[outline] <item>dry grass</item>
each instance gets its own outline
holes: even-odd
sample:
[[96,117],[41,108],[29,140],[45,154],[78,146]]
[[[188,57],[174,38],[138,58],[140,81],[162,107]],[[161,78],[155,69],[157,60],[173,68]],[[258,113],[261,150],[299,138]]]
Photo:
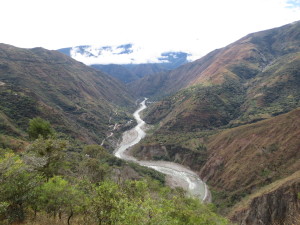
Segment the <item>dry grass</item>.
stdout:
[[[234,191],[239,190],[244,191],[251,190],[259,186],[265,185],[279,178],[288,176],[300,169],[300,154],[299,150],[300,144],[300,108],[289,113],[253,124],[241,126],[237,128],[229,129],[213,136],[207,145],[211,155],[210,159],[201,171],[202,177],[206,177],[211,185],[215,187],[219,187],[228,191]],[[217,165],[212,164],[218,159],[221,163]]]
[[228,214],[231,215],[232,215],[238,211],[240,211],[250,206],[250,204],[252,201],[252,200],[256,198],[270,193],[282,187],[287,186],[292,183],[295,182],[299,182],[300,184],[300,171],[298,171],[296,172],[290,176],[287,177],[276,181],[272,183],[271,184],[261,188],[254,193],[246,197],[232,208],[230,213]]

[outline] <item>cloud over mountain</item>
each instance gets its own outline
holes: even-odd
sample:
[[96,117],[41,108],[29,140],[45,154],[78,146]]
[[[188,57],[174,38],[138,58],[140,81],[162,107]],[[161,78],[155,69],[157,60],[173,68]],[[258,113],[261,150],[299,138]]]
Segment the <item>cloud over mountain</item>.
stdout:
[[139,45],[128,43],[129,44],[106,46],[91,46],[93,45],[78,46],[70,48],[60,49],[60,51],[70,56],[78,61],[80,61],[88,65],[97,64],[131,64],[154,63],[169,63],[179,57],[179,54],[184,54],[187,60],[191,59],[192,54],[185,53],[181,52],[163,51],[159,51],[156,49],[147,47],[143,47]]

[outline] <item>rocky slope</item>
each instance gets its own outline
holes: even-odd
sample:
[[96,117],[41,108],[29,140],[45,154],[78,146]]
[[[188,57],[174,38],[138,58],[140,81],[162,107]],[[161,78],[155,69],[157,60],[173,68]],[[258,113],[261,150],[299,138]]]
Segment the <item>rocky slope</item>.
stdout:
[[55,126],[56,130],[71,135],[89,143],[101,143],[106,134],[110,130],[110,126],[127,118],[127,116],[122,109],[122,107],[133,106],[133,100],[123,85],[115,79],[70,58],[61,53],[40,48],[28,49],[23,49],[3,44],[0,44],[0,79],[1,83],[0,90],[1,97],[0,108],[1,132],[8,135],[16,135],[25,136],[28,124],[28,120],[34,117],[39,116],[47,119]]
[[259,192],[251,195],[248,199],[243,201],[236,206],[234,208],[230,213],[231,220],[239,224],[245,225],[246,224],[257,224],[261,225],[266,224],[300,224],[300,172],[298,171],[288,177],[278,181],[273,184],[269,185],[264,188]]

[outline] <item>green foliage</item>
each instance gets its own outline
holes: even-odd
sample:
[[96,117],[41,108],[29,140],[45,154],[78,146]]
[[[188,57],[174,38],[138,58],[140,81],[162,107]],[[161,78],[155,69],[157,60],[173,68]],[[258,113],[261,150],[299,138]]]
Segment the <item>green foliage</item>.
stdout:
[[269,152],[273,152],[278,150],[279,148],[279,144],[277,143],[272,143],[272,144],[268,146],[266,150]]
[[[25,220],[25,209],[31,205],[29,204],[33,201],[35,194],[35,188],[40,185],[42,181],[42,177],[32,168],[24,163],[22,159],[17,155],[11,152],[6,151],[6,153],[0,155],[0,217],[5,218],[8,222],[21,221]],[[5,150],[0,149],[1,152]]]
[[98,183],[104,180],[108,175],[111,170],[111,167],[106,163],[101,162],[100,160],[95,158],[85,157],[85,158],[79,165],[80,174],[88,179],[93,183]]
[[46,162],[44,166],[40,169],[43,173],[48,179],[54,176],[54,175],[58,175],[59,170],[63,167],[63,160],[65,155],[64,151],[67,147],[68,146],[68,142],[64,140],[56,139],[54,138],[44,139],[41,137],[37,139],[27,148],[28,153],[29,152],[34,153],[39,157],[41,157],[45,158]]
[[31,119],[29,123],[29,124],[28,132],[30,139],[34,140],[38,138],[40,135],[44,138],[46,138],[52,135],[53,135],[54,132],[49,122],[39,117],[33,119]]
[[104,182],[99,186],[94,188],[91,205],[92,215],[95,215],[98,223],[101,224],[153,224],[188,224],[227,224],[227,221],[216,215],[210,206],[202,205],[197,199],[191,199],[181,196],[174,192],[168,192],[162,191],[157,198],[152,198],[148,184],[144,181],[127,181],[122,186],[109,182]]
[[237,118],[240,114],[240,107],[245,99],[245,88],[240,83],[233,79],[228,78],[225,82],[219,85],[209,86],[198,85],[187,88],[180,91],[174,95],[166,98],[162,101],[148,108],[145,118],[145,122],[152,124],[160,122],[161,126],[158,131],[187,132],[197,132],[227,125],[231,120]]
[[95,158],[100,158],[98,159],[109,157],[107,156],[111,156],[110,155],[107,151],[106,149],[99,145],[86,145],[83,150],[83,153],[90,157]]
[[[0,115],[2,113],[17,127],[21,130],[25,131],[28,125],[29,119],[34,117],[38,115],[39,111],[36,101],[31,97],[26,95],[23,91],[19,90],[19,87],[12,87],[8,85],[0,88],[0,99],[1,97],[0,106]],[[7,129],[0,129],[3,133],[11,135],[15,135],[19,134],[9,128],[10,124],[7,124],[7,121],[0,121],[0,126]]]
[[11,136],[5,135],[0,134],[0,148],[4,148],[2,149],[8,148],[14,150],[12,151],[17,151],[24,150],[26,143],[26,142],[17,138]]
[[166,183],[165,182],[165,178],[164,174],[160,173],[157,171],[146,167],[140,166],[140,165],[136,163],[130,162],[129,165],[136,171],[140,174],[145,176],[149,177],[158,181],[162,184]]
[[[141,177],[146,177],[146,180],[127,180],[117,183],[110,178],[114,168],[120,168],[115,164],[111,167],[107,162],[115,158],[100,146],[92,145],[83,147],[81,152],[70,151],[65,153],[66,149],[71,149],[73,145],[68,145],[66,141],[52,138],[44,139],[40,137],[36,140],[20,156],[7,149],[0,149],[0,223],[8,223],[26,221],[30,224],[46,215],[45,222],[52,218],[57,218],[61,223],[74,224],[117,224],[121,225],[142,224],[162,224],[167,225],[180,224],[227,224],[226,220],[216,214],[210,206],[202,205],[198,199],[187,198],[182,191],[171,189],[162,185],[164,181],[164,176],[156,171],[142,167],[131,162],[127,165],[134,169]],[[63,156],[68,153],[68,157]]]
[[62,213],[68,214],[68,223],[74,213],[78,213],[82,211],[86,203],[87,199],[83,192],[79,190],[76,186],[70,184],[63,178],[58,176],[54,176],[47,182],[37,189],[38,193],[38,207],[39,211],[44,211],[55,216],[59,214],[60,217]]

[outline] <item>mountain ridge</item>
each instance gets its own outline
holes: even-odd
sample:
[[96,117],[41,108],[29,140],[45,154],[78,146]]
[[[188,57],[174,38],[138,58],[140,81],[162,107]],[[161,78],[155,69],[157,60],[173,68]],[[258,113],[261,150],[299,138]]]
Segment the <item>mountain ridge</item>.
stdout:
[[[149,75],[129,85],[133,92],[138,96],[158,97],[156,93],[165,96],[174,93],[180,89],[189,87],[197,84],[208,85],[220,84],[225,81],[225,77],[245,81],[260,72],[277,57],[299,51],[299,33],[296,31],[300,29],[300,21],[284,26],[268,30],[250,34],[223,48],[212,51],[205,56],[197,60],[184,65],[179,68],[166,73]],[[164,82],[158,86],[156,80]],[[146,90],[156,90],[150,93]],[[243,77],[245,73],[250,77]],[[243,66],[241,72],[241,63]]]
[[[252,224],[261,219],[265,224],[282,223],[295,223],[288,217],[294,215],[299,218],[299,181],[299,158],[299,146],[300,68],[300,21],[277,28],[250,34],[225,47],[212,52],[202,58],[166,73],[154,74],[143,78],[128,85],[140,96],[145,96],[158,101],[150,103],[144,115],[144,119],[152,128],[147,137],[132,150],[133,154],[141,159],[174,161],[190,167],[197,171],[208,184],[212,192],[212,197],[220,210],[236,222],[247,224]],[[243,199],[251,198],[245,207],[228,214],[236,204]],[[263,187],[274,184],[276,188],[269,192],[262,191]],[[275,185],[276,181],[289,179],[289,185]],[[286,194],[286,189],[292,193]],[[282,209],[282,205],[288,210]],[[250,196],[256,193],[255,197]]]
[[[40,116],[47,118],[60,130],[90,143],[101,142],[109,130],[110,123],[108,121],[114,122],[121,121],[122,117],[127,118],[126,113],[122,113],[122,108],[129,106],[133,106],[133,99],[122,84],[115,79],[101,72],[84,65],[57,51],[50,51],[42,48],[26,49],[18,48],[8,45],[0,44],[0,79],[3,84],[1,87],[1,94],[4,101],[1,102],[1,110],[16,128],[20,125],[22,130],[26,129],[26,124],[31,117]],[[20,104],[30,105],[31,113],[19,108],[19,113],[24,112],[26,116],[18,126],[17,119],[17,115],[8,114],[14,111],[11,109],[17,107],[10,103],[12,101],[16,102],[18,100]]]

